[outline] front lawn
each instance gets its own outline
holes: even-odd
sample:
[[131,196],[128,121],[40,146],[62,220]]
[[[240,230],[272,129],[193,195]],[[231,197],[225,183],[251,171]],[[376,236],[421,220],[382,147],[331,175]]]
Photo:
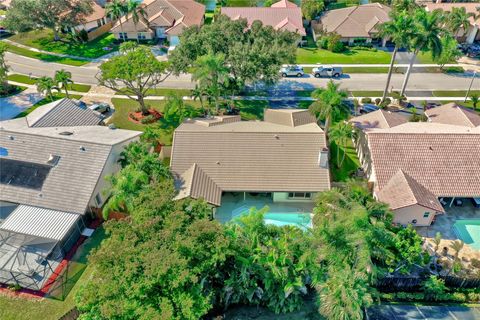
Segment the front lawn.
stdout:
[[[28,32],[16,34],[9,38],[12,41],[41,50],[56,53],[88,58],[97,58],[118,49],[118,46],[114,44],[115,37],[109,33],[103,35],[92,41],[85,43],[78,43],[72,41],[66,37],[62,38],[61,41],[53,41],[53,32],[47,28],[42,30],[35,30]],[[113,50],[103,50],[107,47]]]
[[[26,76],[28,75],[16,74],[12,74],[8,75],[8,77],[9,82],[10,81],[27,84],[31,85],[35,85],[38,78],[32,77]],[[73,83],[74,84],[69,84],[67,88],[68,88],[69,91],[84,92],[88,92],[89,91],[91,87],[90,85]]]
[[352,49],[348,49],[342,53],[334,53],[327,50],[311,47],[309,48],[306,47],[297,49],[297,63],[302,64],[314,64],[318,63],[331,64],[389,64],[391,57],[390,53],[378,50],[379,51]]
[[6,43],[7,47],[7,51],[19,55],[31,58],[40,60],[46,62],[50,62],[68,65],[75,66],[81,66],[89,63],[89,61],[62,57],[53,55],[46,54],[34,51],[16,46]]
[[[30,113],[37,108],[41,106],[49,103],[66,97],[64,93],[57,93],[53,95],[53,99],[45,98],[39,101],[35,104],[33,105],[29,108],[23,111],[14,118],[19,118],[27,116]],[[69,95],[71,99],[79,99],[83,96],[77,95],[73,95],[71,94]]]
[[[432,92],[433,96],[438,97],[465,97],[465,96],[467,93],[467,91],[461,90],[452,91],[448,91],[444,90],[445,91],[438,90]],[[469,96],[473,95],[474,94],[480,95],[480,90],[471,90],[469,94]]]
[[29,298],[12,296],[0,293],[0,319],[5,320],[29,320],[34,319],[53,320],[57,320],[75,306],[74,298],[79,289],[79,287],[91,277],[93,272],[93,268],[87,265],[87,258],[93,248],[97,248],[105,237],[105,233],[102,227],[96,229],[91,238],[87,239],[78,249],[71,261],[71,267],[68,269],[69,275],[65,284],[69,294],[61,301],[57,296],[45,298]]

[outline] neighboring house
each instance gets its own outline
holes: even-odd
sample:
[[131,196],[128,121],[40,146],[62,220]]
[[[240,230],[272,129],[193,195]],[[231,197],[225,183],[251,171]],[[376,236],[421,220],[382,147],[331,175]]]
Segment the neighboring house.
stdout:
[[98,0],[96,1],[92,1],[92,12],[88,15],[84,17],[80,17],[81,24],[74,27],[75,32],[79,32],[85,30],[88,36],[88,40],[90,41],[106,33],[112,28],[112,24],[110,20],[106,15],[106,11],[104,7],[104,2]]
[[296,33],[302,36],[306,36],[306,32],[303,24],[301,8],[295,4],[285,0],[273,3],[271,7],[221,7],[221,14],[228,16],[231,20],[246,19],[249,27],[255,21],[260,21],[265,26],[270,26],[277,30],[283,30]]
[[462,28],[461,27],[455,35],[459,42],[465,42],[469,44],[480,40],[480,34],[479,30],[480,26],[480,3],[476,2],[476,3],[425,3],[425,10],[430,12],[438,9],[446,12],[450,12],[454,8],[465,8],[467,13],[473,15],[469,17],[470,26],[467,31]]
[[389,14],[391,10],[388,6],[378,3],[367,4],[326,11],[315,21],[311,23],[312,33],[315,41],[324,33],[338,33],[341,37],[341,41],[352,45],[357,42],[375,43],[384,47],[388,39],[382,38],[378,35],[378,26],[390,20]]
[[40,290],[48,280],[66,252],[75,244],[80,234],[84,229],[84,219],[87,214],[99,211],[109,194],[102,193],[108,185],[105,178],[120,169],[118,161],[124,146],[138,139],[140,132],[110,128],[99,125],[103,119],[95,112],[79,106],[71,100],[63,99],[38,108],[25,117],[0,122],[0,253],[0,283],[16,284],[29,289]]
[[130,14],[117,21],[111,31],[117,39],[135,39],[142,40],[167,39],[172,47],[176,46],[179,42],[179,36],[183,31],[183,29],[194,25],[200,26],[204,23],[205,6],[193,0],[148,0],[143,2],[143,9],[146,14],[146,21],[142,18],[136,25],[133,20]]
[[373,188],[374,195],[378,200],[389,204],[394,213],[394,222],[404,225],[428,226],[434,221],[437,214],[443,214],[445,211],[440,201],[441,198],[452,198],[447,205],[451,206],[455,198],[480,198],[480,126],[474,126],[480,123],[480,117],[472,112],[450,104],[425,112],[431,122],[423,122],[411,123],[400,120],[400,116],[377,111],[376,119],[366,119],[367,115],[354,118],[350,121],[362,132],[356,143],[358,152]]
[[248,193],[254,196],[260,193],[271,203],[284,203],[307,202],[312,204],[315,193],[330,189],[330,179],[328,161],[328,152],[325,134],[308,110],[279,110],[265,109],[264,121],[241,121],[240,116],[219,116],[208,119],[199,119],[187,120],[175,130],[171,155],[171,169],[176,178],[176,186],[179,191],[177,199],[189,197],[196,199],[200,198],[217,207],[225,205],[226,200],[232,193],[243,194],[243,200]]

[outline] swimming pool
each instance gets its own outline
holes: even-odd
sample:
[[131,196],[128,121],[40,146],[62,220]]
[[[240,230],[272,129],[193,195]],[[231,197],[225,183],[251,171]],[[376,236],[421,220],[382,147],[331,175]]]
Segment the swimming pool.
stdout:
[[469,245],[475,249],[480,250],[480,219],[460,219],[455,222],[453,227],[456,234],[464,243]]
[[[270,224],[278,226],[293,225],[304,229],[312,226],[311,215],[310,213],[302,212],[272,212],[268,211],[264,216],[264,220],[266,224]],[[243,206],[233,211],[233,218],[234,218],[240,215],[246,214],[249,212],[250,208],[246,206]]]

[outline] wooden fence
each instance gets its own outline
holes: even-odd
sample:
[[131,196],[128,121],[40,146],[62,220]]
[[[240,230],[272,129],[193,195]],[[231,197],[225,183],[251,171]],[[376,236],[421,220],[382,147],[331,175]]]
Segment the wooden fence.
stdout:
[[112,27],[112,22],[107,22],[107,23],[95,29],[90,32],[88,32],[88,41],[91,41],[104,34],[109,31]]

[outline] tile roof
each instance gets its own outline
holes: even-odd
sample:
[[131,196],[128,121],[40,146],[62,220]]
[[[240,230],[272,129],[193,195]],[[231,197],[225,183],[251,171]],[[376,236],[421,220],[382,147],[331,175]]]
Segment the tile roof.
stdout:
[[[194,164],[212,181],[204,184],[210,186],[211,190],[216,190],[213,185],[217,186],[221,191],[254,191],[261,192],[284,191],[314,192],[326,190],[330,188],[329,170],[319,166],[319,156],[322,149],[326,148],[325,134],[315,122],[297,126],[285,125],[263,121],[239,121],[210,126],[206,126],[202,121],[192,120],[184,123],[175,130],[173,143],[171,161],[171,169],[177,176],[188,176]],[[307,110],[301,111],[296,112],[308,112]]]
[[143,2],[143,8],[145,11],[147,16],[148,24],[140,20],[136,26],[130,16],[132,15],[125,16],[118,22],[112,27],[112,32],[139,32],[149,32],[153,29],[151,28],[162,27],[166,28],[166,34],[180,34],[183,28],[195,25],[202,25],[205,12],[205,6],[202,4],[192,0],[151,0]]
[[292,8],[299,7],[296,4],[286,0],[281,0],[279,1],[274,3],[269,7],[278,8]]
[[73,101],[74,100],[64,98],[53,102],[36,109],[29,114],[26,118],[27,122],[30,127],[55,127],[78,126],[92,126],[100,124],[103,119],[102,115],[86,107],[82,107]]
[[355,117],[354,117],[348,121],[362,130],[375,128],[384,129],[394,127],[408,122],[407,118],[399,114],[383,110],[379,110]]
[[455,103],[449,103],[439,107],[426,110],[425,114],[431,122],[463,126],[472,127],[476,127],[480,126],[480,116],[474,111],[458,105]]
[[306,35],[305,29],[303,26],[303,22],[301,8],[289,5],[285,7],[272,5],[272,7],[221,7],[221,13],[229,17],[233,20],[246,19],[250,27],[255,20],[261,21],[264,26],[271,26],[276,30],[283,30],[297,33],[303,36]]
[[266,122],[279,124],[282,125],[294,127],[301,126],[307,124],[316,123],[316,118],[309,112],[300,112],[296,109],[275,109],[277,110],[270,109],[266,109],[264,115],[264,119]]
[[437,196],[454,197],[476,197],[480,196],[480,139],[480,129],[431,123],[408,123],[388,129],[367,131],[372,164],[377,182],[377,190],[382,190],[399,170],[403,171]]
[[87,15],[86,16],[81,18],[81,22],[84,23],[93,22],[100,19],[104,18],[106,14],[106,10],[95,1],[92,1],[92,12]]
[[434,210],[437,212],[445,212],[437,197],[430,191],[402,170],[400,168],[391,178],[388,182],[377,194],[378,200],[389,204],[390,208],[394,210],[417,204],[424,207]]
[[480,17],[478,14],[480,7],[480,3],[476,2],[471,2],[467,3],[426,3],[424,8],[428,11],[433,11],[439,9],[444,11],[449,12],[454,8],[462,8],[462,7],[466,9],[467,14],[471,14],[472,15],[468,18],[472,26],[473,25],[480,25]]
[[209,203],[220,206],[222,191],[210,177],[195,163],[191,167],[180,176],[176,178],[176,187],[179,192],[175,199],[182,199],[188,197],[196,199],[202,198]]
[[326,32],[336,32],[341,36],[346,38],[357,37],[371,37],[373,33],[377,32],[377,26],[390,20],[389,14],[391,10],[389,7],[378,3],[371,3],[362,5],[326,11],[320,18],[318,22],[313,22],[315,30],[323,30]]

